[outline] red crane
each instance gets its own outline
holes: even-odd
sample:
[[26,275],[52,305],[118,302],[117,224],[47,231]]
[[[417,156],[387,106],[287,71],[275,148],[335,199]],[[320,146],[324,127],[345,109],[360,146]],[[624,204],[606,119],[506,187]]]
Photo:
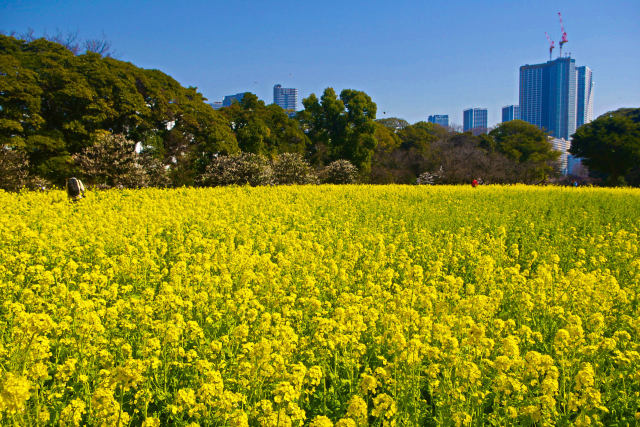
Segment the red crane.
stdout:
[[559,43],[560,51],[559,49],[560,57],[562,56],[562,48],[565,43],[568,42],[567,35],[567,34],[564,29],[563,21],[562,20],[562,16],[560,12],[558,12],[559,19],[560,21],[562,36],[561,40]]
[[552,39],[551,41],[549,34],[545,32],[545,35],[549,43],[549,49],[550,61],[552,58],[552,52],[555,47],[555,43]]

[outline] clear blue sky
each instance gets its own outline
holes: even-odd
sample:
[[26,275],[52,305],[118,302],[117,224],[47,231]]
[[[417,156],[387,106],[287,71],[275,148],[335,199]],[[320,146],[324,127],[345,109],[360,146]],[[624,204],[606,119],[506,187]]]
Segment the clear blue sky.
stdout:
[[319,95],[328,85],[337,89],[351,88],[366,91],[378,105],[378,117],[400,117],[412,122],[426,119],[429,114],[449,114],[452,123],[461,123],[463,108],[488,107],[490,125],[499,123],[502,105],[518,104],[518,70],[520,65],[543,62],[548,59],[547,31],[557,43],[560,33],[557,12],[562,11],[569,40],[564,49],[572,54],[577,64],[592,67],[595,85],[595,116],[620,107],[640,107],[640,1],[526,1],[388,1],[330,0],[318,2],[300,0],[290,1],[103,1],[0,0],[0,30],[22,32],[31,27],[37,32],[77,31],[82,38],[97,38],[104,34],[112,43],[117,58],[145,68],[155,68],[167,73],[186,86],[196,86],[210,101],[219,100],[225,95],[249,90],[271,104],[273,84],[299,88],[301,99],[313,92]]

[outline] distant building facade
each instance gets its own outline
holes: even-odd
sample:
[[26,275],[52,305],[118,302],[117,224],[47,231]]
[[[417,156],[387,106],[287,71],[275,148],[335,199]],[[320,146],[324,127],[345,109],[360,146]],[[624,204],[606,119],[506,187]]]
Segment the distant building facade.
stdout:
[[231,106],[233,102],[241,102],[244,97],[245,93],[243,92],[244,93],[239,93],[232,95],[225,96],[222,102],[222,106],[225,107]]
[[274,104],[278,105],[282,108],[290,113],[296,112],[297,110],[298,89],[294,88],[283,88],[281,84],[276,84],[273,89]]
[[593,119],[593,89],[592,72],[590,68],[586,66],[581,66],[576,68],[577,72],[577,109],[576,128],[591,122]]
[[574,133],[577,127],[592,120],[593,110],[592,73],[588,67],[576,67],[575,60],[568,56],[538,64],[520,66],[520,83],[519,88],[520,118],[545,130],[553,137],[569,140]]
[[519,120],[520,118],[520,107],[517,105],[510,105],[502,108],[502,122],[505,122],[515,120]]
[[463,111],[463,132],[471,131],[474,135],[478,135],[483,133],[487,133],[488,129],[488,110],[483,108],[471,108]]
[[448,127],[449,125],[449,116],[447,115],[431,115],[429,116],[428,117],[428,122],[440,125],[444,127]]
[[560,156],[558,160],[558,164],[560,172],[564,175],[566,175],[569,173],[568,168],[568,162],[570,145],[570,141],[562,138],[558,138],[548,137],[549,141],[551,144],[554,150],[560,152]]

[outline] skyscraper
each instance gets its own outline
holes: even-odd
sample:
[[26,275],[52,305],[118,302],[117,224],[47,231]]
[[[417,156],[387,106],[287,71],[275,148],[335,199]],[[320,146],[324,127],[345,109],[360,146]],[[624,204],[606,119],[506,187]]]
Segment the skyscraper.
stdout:
[[449,119],[448,115],[431,115],[429,116],[428,117],[428,122],[430,123],[434,123],[440,125],[444,127],[448,127],[449,125]]
[[470,131],[475,135],[483,133],[487,133],[488,127],[487,123],[488,113],[487,109],[479,108],[471,108],[463,111],[463,129],[465,132]]
[[593,119],[593,91],[592,72],[590,68],[586,66],[576,67],[577,73],[577,113],[576,128],[592,121]]
[[517,105],[510,105],[502,108],[502,122],[505,122],[513,120],[519,120],[520,118],[520,107]]
[[274,103],[278,105],[285,110],[291,113],[297,111],[297,106],[298,90],[295,88],[283,88],[280,84],[276,84],[273,89],[274,99]]
[[560,152],[560,155],[557,162],[559,167],[560,172],[564,175],[567,175],[568,171],[568,161],[569,157],[570,141],[562,138],[554,138],[549,136],[548,140],[551,144],[554,150]]
[[[587,111],[592,110],[592,92],[591,71],[586,67],[575,67],[575,60],[569,57],[562,57],[540,64],[520,66],[520,81],[519,94],[521,119],[546,130],[551,136],[568,140],[575,131],[580,120],[578,116],[580,107],[584,110],[583,117],[587,115]],[[584,78],[582,99],[578,93],[579,74],[583,74]]]
[[234,95],[231,95],[225,96],[222,102],[222,106],[225,107],[231,106],[233,102],[238,102],[242,101],[243,98],[245,93],[244,92],[242,93],[238,93]]

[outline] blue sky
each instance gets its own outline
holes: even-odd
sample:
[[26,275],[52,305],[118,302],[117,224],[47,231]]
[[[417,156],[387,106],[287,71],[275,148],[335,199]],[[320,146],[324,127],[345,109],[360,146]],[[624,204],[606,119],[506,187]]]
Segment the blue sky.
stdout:
[[0,30],[22,32],[31,27],[38,33],[77,31],[81,38],[106,37],[111,42],[117,58],[145,68],[161,69],[186,86],[195,86],[211,101],[220,100],[226,95],[249,90],[271,104],[273,84],[299,88],[301,99],[312,93],[320,95],[326,86],[364,90],[378,105],[378,117],[400,117],[412,122],[424,120],[431,114],[449,114],[451,123],[462,123],[462,110],[469,107],[488,107],[490,125],[499,123],[502,105],[518,104],[518,70],[520,65],[544,62],[549,58],[545,30],[557,42],[561,33],[556,12],[562,12],[569,41],[564,48],[581,65],[592,67],[595,86],[595,116],[620,107],[640,107],[640,1],[490,1],[455,0],[447,1],[276,1],[104,1],[0,0]]

